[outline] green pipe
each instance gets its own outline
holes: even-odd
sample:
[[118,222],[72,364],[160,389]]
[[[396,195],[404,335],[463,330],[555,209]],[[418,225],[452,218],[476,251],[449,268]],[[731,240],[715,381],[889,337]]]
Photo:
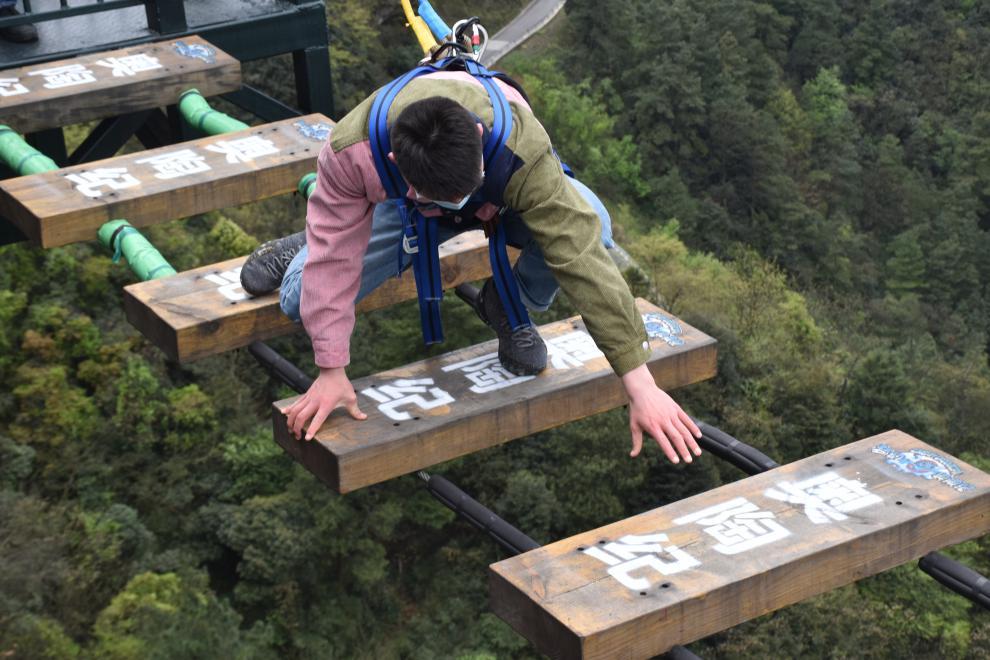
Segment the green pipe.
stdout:
[[[176,272],[153,246],[133,227],[125,220],[113,220],[103,225],[98,231],[98,238],[103,244],[114,252],[113,262],[118,263],[122,255],[126,258],[132,269],[142,280],[154,279],[171,275]],[[20,175],[38,174],[59,169],[55,162],[25,142],[15,131],[4,125],[0,125],[0,158],[12,169]]]
[[[125,220],[114,220],[103,225],[98,232],[100,241],[114,253],[113,262],[118,263],[122,255],[126,259],[132,270],[144,281],[166,277],[177,273],[155,247],[136,229]],[[180,96],[179,105],[180,112],[188,123],[203,132],[211,135],[248,129],[248,125],[224,114],[211,109],[197,89],[189,89]]]
[[136,229],[125,220],[114,220],[104,224],[98,231],[98,237],[102,244],[114,253],[113,262],[118,263],[122,255],[126,259],[131,268],[142,281],[157,279],[176,274],[176,272],[155,247]]
[[[206,100],[195,88],[184,91],[180,96],[179,105],[180,112],[187,123],[207,134],[214,135],[248,129],[248,125],[225,114],[211,108]],[[314,193],[316,185],[316,173],[310,173],[302,177],[298,185],[299,192],[307,199]]]
[[308,200],[315,191],[316,187],[317,175],[311,172],[303,176],[300,180],[298,187],[299,192]]
[[[114,220],[103,225],[98,232],[99,239],[106,247],[114,252],[113,262],[118,263],[122,255],[138,277],[145,281],[174,275],[176,272],[146,238],[125,220]],[[191,88],[181,95],[179,103],[180,112],[188,123],[206,133],[212,135],[243,130],[249,128],[246,124],[212,109],[197,90]],[[309,173],[301,178],[298,186],[301,193],[308,199],[316,189],[316,173]]]
[[57,163],[24,141],[22,137],[6,125],[0,125],[0,159],[19,175],[29,175],[58,169]]
[[201,94],[195,89],[189,89],[180,95],[179,106],[180,112],[186,121],[192,126],[207,134],[212,135],[243,130],[250,127],[248,125],[225,114],[212,109]]
[[[177,273],[146,238],[125,220],[113,220],[103,225],[98,231],[98,238],[107,247],[114,252],[113,262],[117,264],[122,256],[126,258],[133,271],[143,280],[155,279]],[[26,143],[15,131],[4,125],[0,125],[0,158],[20,175],[36,174],[59,169],[55,162]]]

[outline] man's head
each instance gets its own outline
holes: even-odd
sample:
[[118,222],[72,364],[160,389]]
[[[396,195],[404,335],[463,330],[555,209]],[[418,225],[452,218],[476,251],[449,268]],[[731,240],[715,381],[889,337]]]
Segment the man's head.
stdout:
[[419,195],[432,200],[455,201],[475,191],[482,183],[482,142],[478,123],[463,106],[445,97],[431,97],[409,104],[400,114],[390,131],[390,139],[395,162],[402,176]]

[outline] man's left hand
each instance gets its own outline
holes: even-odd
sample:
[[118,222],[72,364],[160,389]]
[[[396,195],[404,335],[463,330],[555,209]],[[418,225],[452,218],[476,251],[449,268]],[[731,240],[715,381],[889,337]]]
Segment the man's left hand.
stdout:
[[679,463],[678,453],[687,464],[692,462],[692,451],[695,456],[701,455],[701,450],[696,441],[701,436],[701,432],[692,420],[670,396],[657,387],[652,375],[645,364],[623,375],[622,381],[630,400],[629,410],[632,441],[631,457],[637,457],[641,451],[644,433],[653,437],[671,463]]

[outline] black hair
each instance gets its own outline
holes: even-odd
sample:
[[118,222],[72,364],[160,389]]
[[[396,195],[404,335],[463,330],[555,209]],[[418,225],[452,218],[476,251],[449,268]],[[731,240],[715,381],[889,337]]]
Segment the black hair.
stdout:
[[390,130],[390,141],[399,171],[408,183],[420,194],[431,199],[448,200],[471,193],[481,184],[481,138],[475,117],[465,108],[449,98],[436,96],[413,102],[403,109]]

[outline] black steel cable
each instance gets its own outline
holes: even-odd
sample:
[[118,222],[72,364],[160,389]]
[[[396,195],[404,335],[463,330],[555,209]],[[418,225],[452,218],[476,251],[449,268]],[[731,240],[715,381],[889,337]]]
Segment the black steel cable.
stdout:
[[431,495],[458,515],[489,536],[507,551],[514,555],[538,548],[541,545],[498,516],[444,477],[420,472],[420,476],[426,483],[427,488]]
[[261,364],[284,383],[300,394],[305,393],[309,389],[313,382],[311,378],[295,365],[286,359],[266,344],[260,341],[254,341],[249,345],[248,350]]
[[710,452],[717,457],[730,463],[750,475],[758,474],[780,466],[778,463],[767,456],[754,447],[740,441],[727,433],[700,420],[692,418],[703,434],[698,442],[702,449]]
[[966,566],[938,552],[930,552],[919,560],[919,568],[943,585],[986,609],[990,609],[990,580]]

